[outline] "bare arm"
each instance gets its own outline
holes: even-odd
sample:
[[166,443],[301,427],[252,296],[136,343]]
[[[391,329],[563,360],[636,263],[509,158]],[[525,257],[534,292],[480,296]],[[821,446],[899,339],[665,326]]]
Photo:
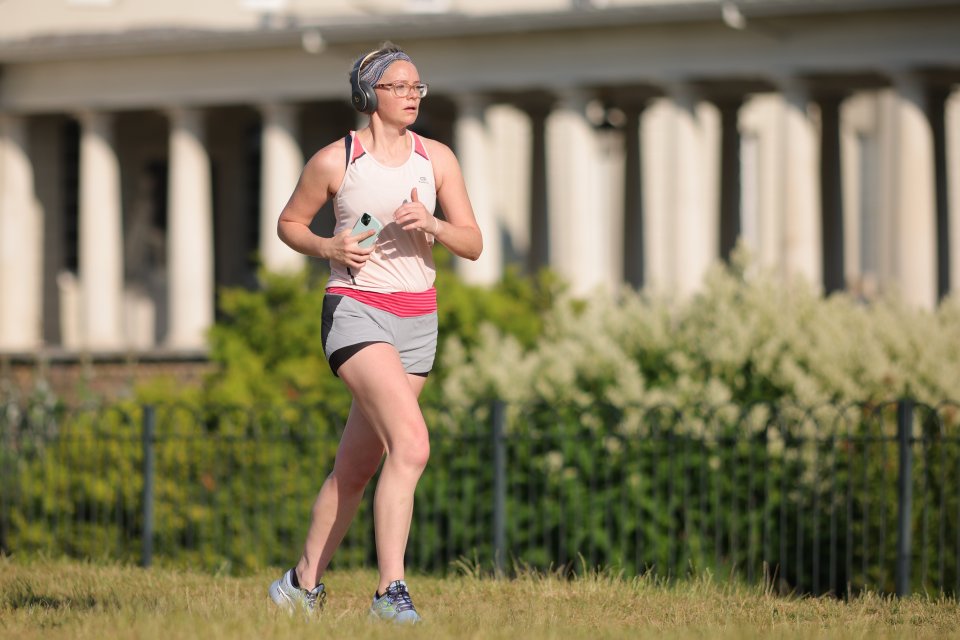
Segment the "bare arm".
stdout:
[[313,233],[309,227],[317,213],[337,190],[343,178],[345,149],[341,140],[331,144],[317,152],[306,164],[293,193],[279,216],[277,231],[281,240],[293,249],[305,255],[336,261],[357,269],[361,268],[372,252],[373,248],[362,249],[356,245],[359,241],[373,234],[372,231],[356,236],[351,236],[351,230],[347,229],[332,238],[321,237]]
[[482,236],[469,200],[461,170],[455,155],[446,145],[432,140],[423,139],[427,146],[434,169],[437,197],[447,221],[432,217],[417,200],[414,193],[411,194],[411,202],[400,207],[395,214],[396,220],[406,229],[419,229],[432,234],[455,255],[472,260],[478,259],[482,251]]
[[482,236],[473,211],[459,164],[454,154],[447,146],[440,143],[433,143],[430,149],[431,157],[438,170],[437,196],[447,221],[437,220],[435,237],[455,255],[472,260],[477,260],[481,254],[483,246]]

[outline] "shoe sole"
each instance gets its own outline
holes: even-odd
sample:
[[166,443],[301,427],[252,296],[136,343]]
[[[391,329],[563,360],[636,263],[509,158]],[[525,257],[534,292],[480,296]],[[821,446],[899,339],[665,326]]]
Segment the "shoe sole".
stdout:
[[399,619],[396,616],[392,617],[386,617],[382,616],[374,610],[370,608],[368,615],[369,620],[379,622],[391,623],[401,625],[415,625],[422,624],[423,620],[421,616],[414,619],[409,618]]

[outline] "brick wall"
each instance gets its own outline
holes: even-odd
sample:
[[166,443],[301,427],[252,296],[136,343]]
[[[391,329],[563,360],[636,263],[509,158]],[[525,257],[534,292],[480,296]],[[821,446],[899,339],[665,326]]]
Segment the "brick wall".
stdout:
[[40,389],[48,388],[58,397],[69,403],[92,399],[115,399],[129,397],[138,385],[162,378],[172,379],[180,386],[199,386],[206,374],[212,371],[214,366],[203,352],[156,352],[136,354],[85,354],[49,352],[32,354],[0,354],[0,402],[10,398],[25,398]]

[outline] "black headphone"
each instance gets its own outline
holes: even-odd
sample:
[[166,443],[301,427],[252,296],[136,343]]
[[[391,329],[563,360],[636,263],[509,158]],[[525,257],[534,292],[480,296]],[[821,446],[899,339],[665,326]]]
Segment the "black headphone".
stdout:
[[379,49],[368,54],[357,61],[350,75],[351,89],[351,100],[354,107],[357,111],[367,114],[371,114],[376,111],[378,102],[375,90],[370,84],[361,80],[360,75],[363,66],[369,58],[379,53]]

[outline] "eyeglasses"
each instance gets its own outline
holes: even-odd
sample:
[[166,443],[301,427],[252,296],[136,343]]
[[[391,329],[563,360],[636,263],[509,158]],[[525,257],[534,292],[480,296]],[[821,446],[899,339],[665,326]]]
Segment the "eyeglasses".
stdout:
[[428,84],[424,83],[413,84],[402,82],[396,82],[392,83],[385,83],[373,85],[376,89],[390,89],[395,97],[400,98],[408,97],[411,88],[416,92],[417,97],[424,98],[428,92]]

